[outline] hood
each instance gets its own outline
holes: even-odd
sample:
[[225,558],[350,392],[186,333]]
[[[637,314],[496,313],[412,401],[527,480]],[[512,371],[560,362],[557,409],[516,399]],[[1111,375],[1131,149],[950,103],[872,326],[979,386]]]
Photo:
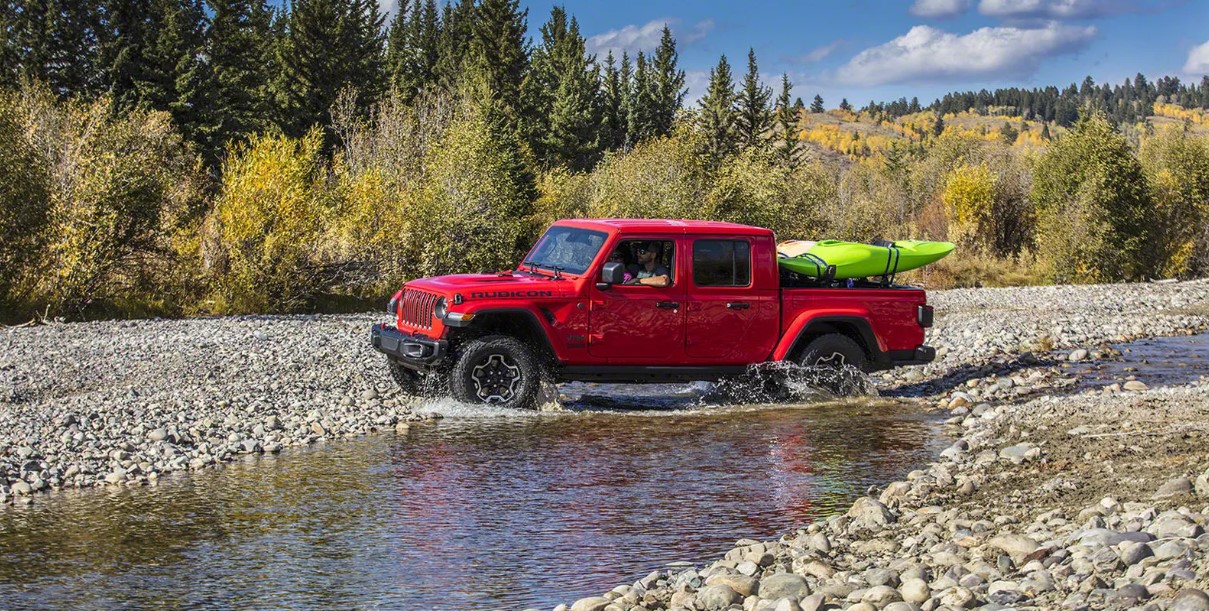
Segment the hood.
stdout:
[[503,274],[458,274],[418,279],[407,283],[408,288],[420,289],[450,296],[461,294],[464,300],[470,301],[478,299],[528,299],[565,296],[570,289],[570,282],[564,279],[556,280],[547,276],[535,276],[524,273],[507,273]]

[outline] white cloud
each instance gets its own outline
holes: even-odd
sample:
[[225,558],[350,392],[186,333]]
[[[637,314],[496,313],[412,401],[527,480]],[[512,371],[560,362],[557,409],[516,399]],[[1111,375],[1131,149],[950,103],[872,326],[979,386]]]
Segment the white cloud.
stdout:
[[928,26],[915,26],[908,33],[882,45],[864,50],[838,70],[838,79],[844,82],[863,85],[912,82],[932,82],[980,77],[1022,76],[1032,73],[1045,58],[1082,48],[1098,33],[1094,27],[1065,26],[1052,23],[1041,28],[985,27],[960,36]]
[[1125,13],[1156,10],[1164,6],[1164,0],[981,0],[979,10],[982,14],[993,17],[1071,19],[1092,18]]
[[1191,49],[1183,69],[1184,73],[1194,76],[1200,76],[1209,74],[1209,41],[1204,43]]
[[633,55],[638,51],[650,51],[658,46],[664,25],[670,26],[678,46],[692,43],[703,39],[713,28],[715,24],[712,19],[706,19],[695,24],[686,31],[679,31],[676,19],[656,19],[639,26],[632,24],[589,37],[586,42],[587,51],[602,56],[611,50],[618,57],[624,51]]
[[844,40],[837,40],[827,45],[816,48],[804,55],[792,58],[791,61],[802,64],[811,64],[819,62],[833,54],[836,50],[844,44]]
[[947,18],[956,16],[965,12],[971,4],[971,0],[916,0],[909,11],[912,15],[928,18]]

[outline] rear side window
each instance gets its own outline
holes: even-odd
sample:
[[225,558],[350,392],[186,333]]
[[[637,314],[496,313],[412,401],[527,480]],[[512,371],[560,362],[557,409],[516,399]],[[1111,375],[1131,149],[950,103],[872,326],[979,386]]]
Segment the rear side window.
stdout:
[[740,240],[696,240],[693,245],[693,267],[694,283],[698,286],[746,286],[750,284],[751,272],[751,259],[749,242]]

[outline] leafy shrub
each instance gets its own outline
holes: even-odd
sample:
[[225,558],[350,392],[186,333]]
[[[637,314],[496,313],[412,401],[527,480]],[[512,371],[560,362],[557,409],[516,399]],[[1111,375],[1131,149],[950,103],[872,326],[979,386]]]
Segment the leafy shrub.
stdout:
[[1058,138],[1036,163],[1031,193],[1038,212],[1038,252],[1057,282],[1093,282],[1142,279],[1160,274],[1159,270],[1145,264],[1147,258],[1143,252],[1150,224],[1150,200],[1141,166],[1122,137],[1101,114],[1081,118],[1072,131]]
[[1154,205],[1150,218],[1154,238],[1147,251],[1153,259],[1151,263],[1166,276],[1190,276],[1209,273],[1209,141],[1194,137],[1183,127],[1162,130],[1153,136],[1143,139],[1139,157],[1145,171]]
[[197,157],[186,147],[166,113],[135,111],[114,117],[109,100],[102,98],[90,104],[57,101],[43,86],[27,85],[18,100],[28,143],[47,160],[50,182],[50,212],[45,230],[46,247],[28,302],[47,305],[53,313],[75,317],[91,306],[125,301],[147,311],[179,312],[177,272],[180,264],[177,238],[187,227],[199,207],[203,184]]
[[654,138],[641,143],[628,153],[609,156],[596,168],[591,181],[591,203],[586,214],[596,218],[661,218],[684,219],[697,217],[710,185],[703,157],[697,153],[698,148],[692,136],[685,133],[679,133],[673,136]]
[[516,264],[528,242],[527,221],[531,196],[529,178],[522,172],[517,144],[489,120],[481,110],[467,106],[426,154],[423,182],[406,216],[411,237],[407,242],[414,263],[408,273],[413,276],[506,269]]
[[0,307],[6,309],[18,307],[18,301],[29,296],[15,294],[20,288],[22,280],[28,279],[27,266],[37,260],[43,245],[50,212],[50,179],[46,161],[23,136],[21,119],[14,100],[6,96],[0,99]]
[[213,283],[210,310],[222,313],[235,313],[301,310],[332,281],[331,270],[324,267],[319,255],[323,230],[334,208],[334,200],[327,184],[326,169],[321,156],[324,136],[317,130],[313,130],[301,139],[293,139],[280,135],[257,136],[230,152],[224,170],[221,190],[207,223],[204,257]]
[[831,178],[808,166],[794,171],[779,163],[766,152],[749,149],[741,153],[724,159],[713,175],[712,186],[701,216],[714,220],[722,220],[770,228],[784,238],[818,237],[820,213],[825,201],[834,195]]

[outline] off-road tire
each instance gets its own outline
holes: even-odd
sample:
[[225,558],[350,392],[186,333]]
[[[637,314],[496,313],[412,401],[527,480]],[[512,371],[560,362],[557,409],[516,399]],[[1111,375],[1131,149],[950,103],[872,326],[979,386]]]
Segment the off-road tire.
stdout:
[[860,345],[850,338],[842,334],[836,333],[830,333],[815,338],[808,343],[798,361],[804,367],[841,367],[848,365],[862,371],[867,371],[867,360],[864,352]]
[[808,343],[798,360],[800,366],[817,370],[836,369],[834,374],[823,371],[811,376],[810,385],[819,388],[837,396],[843,396],[864,393],[868,382],[864,374],[867,370],[868,363],[863,348],[852,339],[837,332],[817,337]]
[[490,335],[471,340],[457,349],[455,362],[450,373],[449,386],[451,395],[458,401],[474,404],[489,404],[513,408],[534,409],[543,377],[541,362],[536,352],[524,343],[513,337],[501,335]]
[[391,377],[398,385],[403,394],[411,396],[431,398],[439,395],[444,385],[440,383],[439,373],[423,373],[407,368],[392,358],[388,358],[388,365]]

